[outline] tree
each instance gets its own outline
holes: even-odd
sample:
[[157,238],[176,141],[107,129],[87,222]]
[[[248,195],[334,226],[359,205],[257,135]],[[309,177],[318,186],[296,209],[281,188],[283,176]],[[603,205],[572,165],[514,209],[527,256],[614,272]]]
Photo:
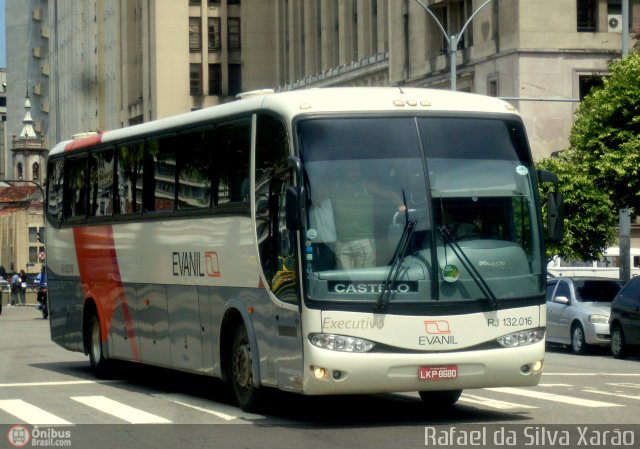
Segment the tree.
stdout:
[[640,53],[633,53],[622,60],[612,62],[609,67],[611,75],[606,78],[601,88],[597,88],[584,98],[576,113],[576,118],[569,137],[570,147],[557,156],[539,162],[539,167],[553,171],[559,176],[560,192],[565,196],[565,238],[562,242],[548,244],[547,256],[558,254],[563,257],[590,260],[599,258],[604,250],[615,241],[615,229],[619,208],[630,207],[638,214],[640,206]]
[[576,120],[571,130],[569,141],[573,154],[574,162],[581,166],[592,180],[595,187],[609,195],[616,209],[630,206],[637,214],[640,209],[640,53],[633,53],[624,59],[610,64],[611,75],[605,79],[603,87],[595,90],[583,100],[577,111]]
[[[558,189],[564,198],[564,224],[565,232],[563,240],[559,242],[547,242],[547,258],[558,255],[565,259],[582,260],[596,260],[600,258],[604,250],[615,241],[615,228],[617,215],[614,211],[613,203],[607,194],[600,190],[594,188],[588,174],[575,165],[568,153],[571,149],[567,149],[558,156],[543,160],[536,166],[553,172],[558,176],[559,184]],[[540,188],[544,199],[550,187],[543,184]]]

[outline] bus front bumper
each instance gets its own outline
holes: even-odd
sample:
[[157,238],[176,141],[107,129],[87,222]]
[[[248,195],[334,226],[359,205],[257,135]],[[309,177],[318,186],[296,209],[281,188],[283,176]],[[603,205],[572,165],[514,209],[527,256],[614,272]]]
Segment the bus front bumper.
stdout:
[[516,387],[533,386],[538,384],[542,373],[544,357],[544,340],[537,343],[522,347],[437,353],[405,354],[373,353],[345,353],[321,349],[308,344],[304,376],[304,393],[311,395],[349,394],[370,394],[392,392],[468,389],[511,386]]

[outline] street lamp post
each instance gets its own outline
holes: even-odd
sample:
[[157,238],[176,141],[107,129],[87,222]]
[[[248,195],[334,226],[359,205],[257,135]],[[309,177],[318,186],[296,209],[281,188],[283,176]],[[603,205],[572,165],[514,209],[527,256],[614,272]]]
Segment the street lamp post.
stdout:
[[475,16],[488,4],[494,0],[486,0],[468,19],[462,27],[460,31],[457,35],[453,34],[449,36],[443,26],[433,12],[420,0],[415,0],[418,4],[422,6],[425,10],[434,20],[443,34],[446,40],[447,40],[450,64],[450,87],[452,91],[457,91],[456,81],[457,73],[456,75],[457,63],[457,47],[459,42],[462,37],[464,32]]

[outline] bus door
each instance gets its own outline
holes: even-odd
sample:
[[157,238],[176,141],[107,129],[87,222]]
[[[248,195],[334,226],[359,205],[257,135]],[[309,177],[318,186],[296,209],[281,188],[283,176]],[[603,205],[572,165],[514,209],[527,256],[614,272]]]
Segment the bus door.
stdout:
[[270,180],[267,195],[266,189],[256,194],[256,222],[261,261],[272,305],[271,324],[268,328],[272,330],[271,337],[275,339],[275,352],[273,358],[276,379],[280,388],[301,390],[302,368],[302,339],[299,307],[300,303],[299,272],[297,251],[296,232],[288,229],[286,223],[286,192],[291,183],[292,176],[290,171],[276,176]]

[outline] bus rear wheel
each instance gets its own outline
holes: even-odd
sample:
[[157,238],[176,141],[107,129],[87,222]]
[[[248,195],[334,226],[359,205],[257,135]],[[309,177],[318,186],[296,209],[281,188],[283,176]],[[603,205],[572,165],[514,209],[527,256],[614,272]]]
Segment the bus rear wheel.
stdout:
[[231,380],[237,402],[241,409],[251,412],[259,409],[262,393],[254,384],[251,347],[248,337],[248,334],[245,326],[241,325],[236,330],[232,345],[231,374]]
[[88,331],[89,332],[88,339],[89,337],[88,346],[90,363],[95,376],[98,378],[105,378],[109,376],[110,370],[110,362],[105,357],[102,344],[100,323],[96,314],[93,314],[90,319]]
[[458,400],[462,394],[462,390],[448,390],[444,391],[419,391],[419,394],[423,402],[431,407],[440,408],[452,407]]

